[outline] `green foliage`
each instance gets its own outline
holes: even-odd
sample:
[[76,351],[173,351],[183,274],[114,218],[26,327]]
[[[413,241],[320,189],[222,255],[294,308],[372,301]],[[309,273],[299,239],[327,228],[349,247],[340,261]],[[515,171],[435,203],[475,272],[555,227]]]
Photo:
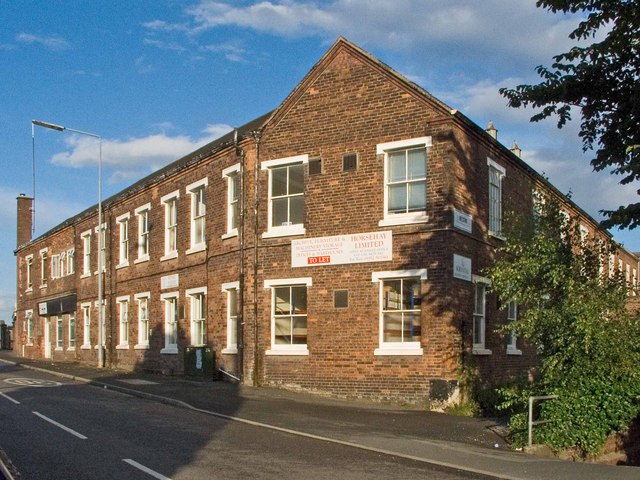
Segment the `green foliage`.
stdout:
[[500,408],[512,411],[510,425],[515,444],[526,443],[527,402],[529,395],[557,395],[559,399],[544,402],[541,407],[542,417],[553,421],[535,428],[536,441],[548,444],[555,449],[576,448],[585,455],[595,454],[608,435],[627,426],[640,410],[640,373],[637,367],[640,363],[640,317],[631,315],[626,309],[626,285],[622,276],[617,274],[610,278],[608,265],[611,245],[593,238],[584,238],[578,225],[568,220],[557,203],[548,198],[538,200],[538,214],[532,217],[511,219],[512,231],[507,232],[507,241],[499,258],[489,272],[493,287],[502,298],[516,301],[521,306],[519,319],[515,322],[515,330],[538,349],[540,363],[533,381],[516,384],[500,390],[503,400]]
[[[543,81],[536,85],[520,85],[513,89],[501,88],[500,92],[508,101],[509,106],[516,108],[530,105],[539,110],[530,120],[537,121],[556,115],[559,129],[570,120],[574,107],[580,109],[582,117],[580,132],[584,150],[595,150],[595,156],[591,162],[595,170],[612,169],[613,173],[623,175],[620,183],[625,184],[640,180],[640,150],[632,147],[640,143],[640,27],[640,0],[538,0],[536,5],[556,13],[583,14],[582,20],[569,37],[578,43],[570,51],[555,56],[551,69],[540,65],[535,69]],[[609,218],[605,223],[608,227],[617,225],[623,228],[634,228],[640,225],[640,202],[605,212]],[[597,36],[599,40],[586,46],[584,41]]]

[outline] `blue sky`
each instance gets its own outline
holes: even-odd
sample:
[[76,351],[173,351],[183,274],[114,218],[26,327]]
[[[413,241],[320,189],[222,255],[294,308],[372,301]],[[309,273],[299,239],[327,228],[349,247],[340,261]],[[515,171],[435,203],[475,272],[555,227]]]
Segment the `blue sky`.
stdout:
[[[16,197],[21,193],[33,194],[31,119],[39,119],[103,136],[104,197],[114,194],[150,172],[278,106],[339,35],[343,35],[485,128],[490,119],[499,131],[499,140],[510,147],[514,139],[523,150],[523,159],[546,176],[563,192],[572,192],[574,200],[597,219],[599,210],[638,201],[638,185],[620,186],[613,175],[592,172],[578,138],[578,121],[559,131],[553,121],[529,124],[530,111],[508,109],[497,88],[537,81],[534,68],[573,46],[566,36],[575,25],[578,17],[555,15],[535,7],[535,0],[347,0],[313,1],[274,0],[256,1],[165,0],[102,2],[70,1],[1,2],[0,7],[0,99],[0,273],[0,319],[10,320],[15,298]],[[36,196],[36,236],[96,202],[98,144],[89,137],[35,128]],[[614,237],[632,251],[640,251],[640,234],[636,231],[614,232]]]

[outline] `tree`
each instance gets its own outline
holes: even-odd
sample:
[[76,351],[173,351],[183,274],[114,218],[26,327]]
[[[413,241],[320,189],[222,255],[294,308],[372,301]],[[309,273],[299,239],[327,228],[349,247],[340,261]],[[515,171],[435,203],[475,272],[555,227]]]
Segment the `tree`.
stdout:
[[515,409],[510,423],[516,444],[525,442],[527,419],[527,399],[529,395],[557,395],[558,399],[543,403],[543,416],[552,422],[536,427],[536,441],[547,444],[556,449],[577,448],[584,456],[596,453],[609,434],[625,429],[640,411],[640,346],[637,341],[640,331],[640,318],[626,310],[627,287],[623,274],[608,266],[612,246],[609,241],[582,236],[578,223],[568,220],[555,200],[547,198],[537,203],[537,215],[512,219],[505,244],[497,260],[487,273],[504,306],[514,300],[519,306],[519,319],[505,328],[513,328],[538,350],[539,365],[533,380],[503,390],[507,399],[506,405]]
[[[568,37],[578,42],[605,35],[601,41],[596,41],[588,46],[575,46],[568,52],[555,56],[551,69],[540,65],[535,69],[543,81],[536,85],[519,85],[514,89],[502,88],[500,92],[507,100],[510,107],[518,108],[529,105],[541,110],[532,117],[530,121],[538,121],[557,114],[558,128],[562,128],[571,117],[574,106],[580,109],[582,118],[580,132],[584,151],[596,149],[591,164],[596,171],[612,168],[612,173],[623,175],[619,183],[626,184],[640,180],[640,113],[640,0],[538,0],[536,5],[557,13],[585,13],[586,17]],[[632,229],[640,225],[640,202],[603,212],[607,218],[602,224],[607,227],[617,226]]]

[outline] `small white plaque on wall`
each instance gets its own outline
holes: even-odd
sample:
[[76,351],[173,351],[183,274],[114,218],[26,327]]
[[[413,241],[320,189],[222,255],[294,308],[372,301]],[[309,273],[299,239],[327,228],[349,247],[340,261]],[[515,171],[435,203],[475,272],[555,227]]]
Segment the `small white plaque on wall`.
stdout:
[[454,254],[453,257],[453,274],[454,278],[456,278],[468,281],[472,281],[472,272],[471,274],[472,267],[470,258]]
[[161,289],[164,289],[175,288],[179,286],[179,274],[172,274],[174,275],[169,275],[161,277]]
[[454,209],[453,212],[453,217],[454,215],[453,221],[454,227],[467,232],[472,233],[472,217],[470,214]]

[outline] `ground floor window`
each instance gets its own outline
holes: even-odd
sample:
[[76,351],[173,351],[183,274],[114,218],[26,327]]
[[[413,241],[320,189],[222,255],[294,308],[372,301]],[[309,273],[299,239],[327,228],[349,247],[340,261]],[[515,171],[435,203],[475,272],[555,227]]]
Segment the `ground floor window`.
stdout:
[[34,311],[30,310],[26,312],[26,319],[27,341],[27,345],[31,346],[34,342],[34,329],[33,316],[33,312]]
[[58,315],[56,318],[56,350],[62,350],[63,348],[63,319],[62,315]]
[[238,294],[239,282],[231,282],[222,285],[222,290],[226,297],[226,325],[227,329],[226,336],[226,347],[221,353],[237,353],[237,332],[238,310]]
[[76,336],[75,313],[69,313],[68,330],[68,349],[71,350],[75,349],[76,339],[75,341]]
[[81,348],[85,349],[87,348],[91,348],[91,303],[84,303],[86,304],[81,304],[81,308],[83,317],[83,344]]
[[145,293],[136,294],[135,297],[138,307],[138,340],[135,348],[142,349],[149,347],[149,340],[150,336],[149,331],[149,304],[150,292],[143,292]]
[[374,355],[420,355],[424,352],[421,347],[422,325],[421,315],[422,295],[421,281],[426,279],[427,274],[425,269],[377,272],[372,273],[372,281],[379,283],[379,348],[375,349]]
[[205,345],[206,341],[206,299],[207,287],[200,287],[202,288],[189,289],[185,292],[190,301],[191,335],[191,345]]
[[116,300],[118,304],[119,326],[119,343],[117,347],[121,349],[129,347],[129,296],[122,297],[118,297]]
[[[517,335],[516,331],[513,326],[508,333],[507,342],[507,354],[512,355],[521,355],[522,351],[517,348]],[[507,319],[508,323],[512,324],[517,321],[518,317],[518,306],[515,301],[511,301],[508,305],[507,314]]]
[[473,354],[480,355],[487,355],[493,353],[485,347],[486,321],[486,297],[488,288],[490,284],[488,280],[480,277],[474,277],[474,309],[472,327],[473,349]]
[[296,279],[272,280],[265,281],[265,288],[271,289],[271,350],[266,354],[279,355],[308,355],[307,338],[308,331],[307,324],[307,298],[308,288],[312,283],[310,278],[300,278]]
[[161,353],[172,354],[178,354],[178,292],[163,294],[161,298],[163,302],[164,310],[164,339],[165,337],[164,347],[161,351]]

